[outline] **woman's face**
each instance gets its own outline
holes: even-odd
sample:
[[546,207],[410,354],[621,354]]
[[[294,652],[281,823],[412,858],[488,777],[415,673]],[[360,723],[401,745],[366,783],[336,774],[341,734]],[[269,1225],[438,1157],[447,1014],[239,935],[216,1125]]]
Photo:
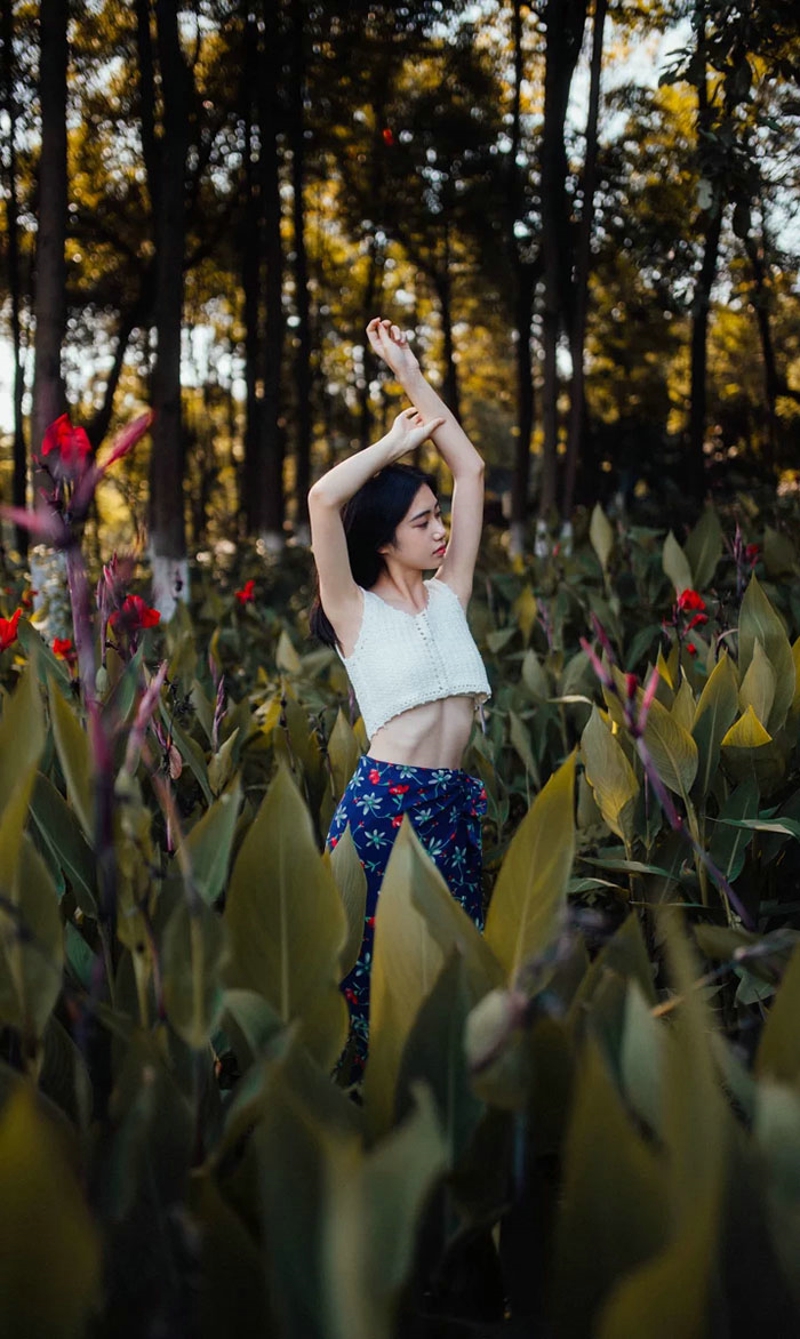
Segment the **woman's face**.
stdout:
[[417,492],[408,511],[396,528],[394,542],[379,551],[386,556],[390,556],[418,570],[428,570],[438,568],[444,556],[447,536],[439,504],[432,490],[427,484],[423,484]]

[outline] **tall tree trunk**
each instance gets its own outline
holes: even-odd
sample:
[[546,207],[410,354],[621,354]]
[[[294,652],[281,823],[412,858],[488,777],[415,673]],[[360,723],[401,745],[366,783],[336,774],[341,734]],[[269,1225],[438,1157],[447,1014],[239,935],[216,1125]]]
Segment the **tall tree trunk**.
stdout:
[[243,297],[245,368],[245,389],[244,464],[240,472],[240,513],[248,531],[258,523],[252,516],[257,478],[256,469],[260,436],[259,425],[261,402],[259,397],[260,331],[260,297],[261,281],[260,248],[261,203],[254,161],[253,98],[258,76],[257,46],[258,40],[257,28],[246,0],[246,13],[243,27],[242,92],[242,111],[244,127],[244,159],[241,246],[241,273]]
[[543,135],[541,161],[542,225],[542,248],[544,284],[543,345],[544,358],[542,404],[543,432],[543,462],[539,517],[547,517],[556,503],[558,446],[558,379],[557,356],[559,339],[569,302],[569,277],[571,269],[569,212],[566,198],[567,158],[564,139],[566,116],[572,79],[581,47],[587,9],[587,0],[546,0],[546,52]]
[[766,463],[770,469],[774,469],[776,461],[777,429],[776,400],[781,391],[781,378],[778,372],[771,323],[772,294],[769,282],[769,270],[764,254],[749,229],[744,238],[745,249],[750,263],[754,281],[752,299],[757,321],[762,353],[767,420]]
[[159,142],[158,183],[155,193],[156,284],[155,315],[157,346],[152,378],[152,404],[155,411],[150,472],[150,539],[153,567],[154,598],[166,619],[173,614],[176,601],[188,598],[183,478],[184,454],[181,406],[181,357],[186,219],[185,200],[186,168],[189,142],[190,76],[181,47],[178,20],[178,0],[155,0],[157,50],[161,92],[163,134]]
[[443,225],[444,251],[441,268],[435,277],[435,281],[442,328],[444,372],[443,389],[445,402],[456,417],[460,419],[460,396],[458,370],[455,358],[455,346],[453,332],[452,291],[452,278],[450,260],[450,242],[448,221],[445,217]]
[[39,89],[42,131],[38,184],[39,198],[34,311],[35,315],[35,363],[31,428],[32,450],[38,454],[46,427],[64,411],[65,399],[61,370],[61,350],[66,328],[66,279],[65,250],[67,211],[67,147],[66,114],[68,46],[67,41],[67,7],[62,0],[40,0],[40,56]]
[[[21,326],[22,288],[18,228],[17,157],[16,153],[17,113],[15,88],[16,72],[12,5],[7,3],[2,6],[2,105],[8,121],[8,165],[5,183],[7,235],[7,275],[10,300],[10,320],[13,362],[13,466],[12,499],[13,505],[24,508],[26,504],[26,448],[22,406],[24,391]],[[16,529],[16,547],[24,558],[28,552],[28,531],[19,525]]]
[[290,129],[292,160],[295,305],[298,324],[296,330],[295,389],[297,398],[296,419],[296,464],[295,477],[297,534],[307,543],[309,538],[307,496],[311,480],[312,398],[313,377],[307,254],[305,235],[305,96],[306,86],[305,67],[304,0],[291,0],[291,31],[292,37]]
[[[690,495],[699,501],[703,496],[705,471],[704,451],[707,411],[707,343],[711,293],[717,269],[724,201],[722,181],[718,173],[711,181],[713,198],[707,211],[702,260],[692,299],[692,324],[690,346],[690,403],[688,437],[688,459],[687,482]],[[712,128],[713,116],[708,96],[706,73],[706,38],[703,0],[696,5],[697,45],[696,57],[698,109],[698,135],[701,163],[707,152],[707,142]]]
[[604,28],[607,10],[607,0],[595,0],[591,63],[589,104],[587,116],[585,156],[583,178],[583,207],[578,238],[575,271],[575,307],[571,340],[572,382],[562,513],[565,522],[569,522],[574,506],[575,482],[586,420],[585,383],[585,341],[588,307],[589,279],[598,151],[598,128]]
[[279,84],[281,72],[281,28],[279,7],[274,0],[262,0],[263,29],[259,46],[258,110],[260,147],[258,167],[258,187],[261,201],[262,245],[259,270],[263,275],[263,335],[260,340],[259,383],[261,398],[255,456],[245,463],[248,483],[247,520],[249,534],[258,536],[272,551],[283,547],[284,497],[283,474],[285,440],[280,408],[280,399],[284,333],[282,305],[284,263],[281,230],[280,160],[278,139],[280,127]]
[[517,433],[514,453],[509,545],[512,556],[521,556],[524,546],[530,486],[530,452],[534,413],[534,391],[530,349],[535,280],[524,260],[515,233],[515,226],[522,214],[523,193],[520,168],[517,161],[521,142],[521,94],[524,75],[523,28],[523,0],[512,0],[512,16],[514,87],[511,120],[511,150],[507,157],[508,184],[507,189],[507,236],[514,286],[514,310],[517,401]]

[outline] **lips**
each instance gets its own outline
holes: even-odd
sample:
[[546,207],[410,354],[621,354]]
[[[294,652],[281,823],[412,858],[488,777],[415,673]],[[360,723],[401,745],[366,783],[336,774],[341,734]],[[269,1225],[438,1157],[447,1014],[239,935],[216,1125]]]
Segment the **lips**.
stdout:
[[440,557],[444,555],[446,551],[446,545],[441,545],[438,549],[434,550],[434,556]]

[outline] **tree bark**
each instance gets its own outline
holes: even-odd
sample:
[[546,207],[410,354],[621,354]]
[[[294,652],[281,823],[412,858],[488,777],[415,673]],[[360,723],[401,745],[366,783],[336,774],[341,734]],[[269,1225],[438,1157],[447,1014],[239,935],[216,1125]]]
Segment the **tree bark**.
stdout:
[[188,599],[183,479],[184,455],[181,406],[181,357],[186,219],[185,201],[186,169],[189,142],[190,76],[181,47],[178,20],[178,0],[155,0],[156,44],[161,88],[163,133],[158,145],[156,176],[151,193],[155,207],[155,320],[157,344],[151,391],[152,406],[155,412],[150,471],[150,540],[154,573],[154,590],[163,616],[170,617],[176,601]]
[[[26,504],[27,463],[22,404],[24,392],[21,327],[22,289],[18,226],[18,215],[16,135],[17,113],[15,89],[16,67],[14,52],[14,31],[12,5],[8,3],[2,6],[2,104],[8,120],[8,168],[5,181],[7,236],[7,272],[10,303],[10,322],[13,362],[13,464],[12,501],[14,506],[24,508]],[[28,553],[28,532],[23,526],[16,526],[16,547],[23,559]]]
[[444,373],[443,389],[445,402],[456,417],[460,420],[460,396],[458,370],[455,358],[455,346],[453,334],[452,291],[452,277],[450,263],[450,244],[448,223],[446,217],[442,224],[444,247],[444,252],[441,269],[435,277],[435,282],[442,326]]
[[595,0],[590,79],[590,87],[583,180],[583,207],[578,238],[575,269],[575,306],[571,341],[572,373],[571,402],[564,476],[562,515],[566,522],[571,518],[574,505],[576,474],[581,455],[586,417],[585,382],[585,345],[591,260],[591,248],[598,155],[598,128],[604,28],[607,10],[607,0]]
[[61,370],[61,350],[66,328],[66,281],[65,248],[67,212],[67,142],[66,119],[68,44],[67,39],[67,7],[62,0],[40,0],[40,56],[39,89],[42,131],[38,183],[39,197],[34,309],[35,317],[35,363],[31,428],[32,450],[38,454],[47,426],[65,410],[65,398]]
[[541,163],[543,277],[544,281],[542,418],[543,422],[543,462],[539,512],[544,519],[555,506],[557,486],[558,434],[558,379],[557,356],[559,338],[569,304],[569,277],[572,269],[570,221],[566,194],[567,162],[564,135],[570,88],[581,46],[587,11],[587,0],[546,0],[546,53],[543,133]]
[[722,200],[715,202],[706,232],[701,267],[695,287],[692,305],[692,323],[690,357],[690,393],[688,482],[691,496],[698,501],[703,497],[705,472],[704,447],[707,413],[707,340],[712,286],[716,275],[722,219]]
[[519,166],[517,160],[521,142],[521,94],[524,71],[522,0],[513,0],[512,15],[514,86],[511,119],[511,150],[508,156],[507,219],[508,244],[514,288],[514,309],[517,404],[517,435],[515,439],[511,500],[510,531],[510,553],[519,556],[523,552],[527,519],[530,484],[530,451],[534,417],[534,388],[531,361],[531,331],[536,280],[534,268],[525,261],[515,234],[515,226],[522,213],[523,192]]
[[768,266],[756,240],[749,230],[744,239],[745,250],[750,263],[753,276],[754,288],[752,299],[757,321],[762,352],[767,419],[767,433],[765,457],[768,468],[774,469],[776,461],[777,429],[776,402],[781,390],[781,378],[778,372],[771,323],[771,297]]
[[258,382],[261,337],[260,326],[260,238],[261,206],[254,160],[255,152],[253,129],[253,95],[258,75],[257,50],[258,37],[257,28],[247,6],[243,28],[242,83],[242,109],[244,132],[244,161],[241,238],[241,270],[243,301],[245,366],[245,405],[244,464],[239,473],[239,491],[240,511],[247,530],[251,528],[259,439],[259,419],[261,407]]
[[291,0],[291,75],[290,138],[292,161],[295,304],[297,319],[295,361],[295,388],[297,398],[295,456],[296,523],[298,535],[306,541],[309,536],[307,496],[311,480],[312,403],[313,376],[307,253],[305,235],[305,95],[306,87],[305,64],[304,0]]

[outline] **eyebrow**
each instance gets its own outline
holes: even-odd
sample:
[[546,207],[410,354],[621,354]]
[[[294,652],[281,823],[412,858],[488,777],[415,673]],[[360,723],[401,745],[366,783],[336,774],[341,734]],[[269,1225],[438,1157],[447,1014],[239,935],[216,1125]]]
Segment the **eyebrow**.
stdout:
[[421,511],[410,518],[410,523],[427,516],[430,515],[433,510],[440,510],[438,502],[434,509],[428,508]]

